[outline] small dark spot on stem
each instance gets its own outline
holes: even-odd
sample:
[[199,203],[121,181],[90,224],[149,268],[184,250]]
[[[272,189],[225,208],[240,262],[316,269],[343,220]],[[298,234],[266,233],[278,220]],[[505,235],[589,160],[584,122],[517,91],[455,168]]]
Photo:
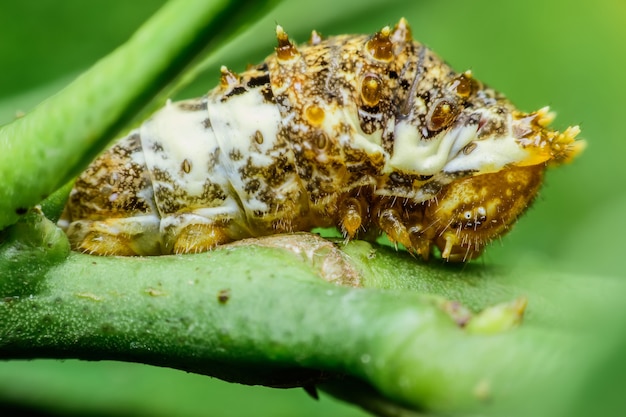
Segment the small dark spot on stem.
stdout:
[[28,209],[23,207],[18,207],[17,209],[16,207],[15,213],[18,215],[23,215],[27,213]]
[[219,304],[225,304],[230,300],[231,294],[231,290],[229,289],[223,289],[218,292],[217,300],[218,299]]
[[156,297],[163,296],[167,295],[166,292],[152,288],[149,288],[145,290],[146,294],[151,295],[149,296]]

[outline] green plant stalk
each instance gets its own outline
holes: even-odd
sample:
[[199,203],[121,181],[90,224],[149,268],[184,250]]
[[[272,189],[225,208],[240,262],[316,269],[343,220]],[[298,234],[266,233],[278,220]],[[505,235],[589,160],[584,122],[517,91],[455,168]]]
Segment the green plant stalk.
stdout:
[[83,169],[86,165],[106,144],[117,133],[164,88],[178,77],[196,58],[204,50],[231,36],[241,26],[251,21],[276,2],[271,0],[261,2],[228,0],[174,0],[167,4],[133,35],[129,41],[94,66],[61,92],[40,104],[33,112],[4,126],[0,130],[0,229],[16,222],[20,215],[56,190]]
[[[19,232],[5,237],[2,256],[15,255],[3,267],[0,308],[0,359],[53,357],[97,360],[112,359],[171,367],[240,383],[279,386],[311,385],[342,374],[367,382],[389,400],[411,408],[460,415],[501,411],[523,404],[535,380],[546,382],[572,365],[572,353],[581,340],[568,334],[528,326],[490,336],[466,334],[430,297],[411,292],[385,291],[377,289],[339,287],[321,280],[307,264],[287,251],[253,246],[232,247],[197,255],[144,258],[95,257],[67,252],[67,238],[52,232],[58,228],[34,214],[18,224]],[[41,267],[29,286],[24,286],[20,265],[32,262],[34,250]],[[393,262],[384,253],[368,262]],[[366,245],[357,244],[366,253],[372,249]]]

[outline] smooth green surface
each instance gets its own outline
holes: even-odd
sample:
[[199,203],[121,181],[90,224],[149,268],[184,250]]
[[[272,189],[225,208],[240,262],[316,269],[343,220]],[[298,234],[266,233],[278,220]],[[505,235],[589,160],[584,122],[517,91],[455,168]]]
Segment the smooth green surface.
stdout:
[[[369,8],[372,3],[288,2],[262,20],[255,28],[208,61],[208,74],[179,94],[183,96],[198,95],[215,84],[220,63],[238,70],[272,52],[274,25],[277,21],[297,40],[305,41],[312,27],[325,33],[370,32],[403,16],[412,24],[414,36],[432,47],[458,69],[472,68],[475,76],[504,92],[523,109],[530,110],[549,104],[558,112],[557,127],[580,123],[589,146],[584,155],[570,166],[551,171],[539,201],[501,243],[497,243],[474,265],[452,270],[435,266],[439,281],[415,273],[408,259],[402,265],[398,282],[373,278],[373,284],[407,290],[433,291],[458,300],[475,288],[467,304],[475,308],[521,295],[529,295],[528,333],[543,328],[548,334],[561,331],[553,325],[564,316],[572,326],[594,327],[598,347],[585,345],[590,356],[567,373],[571,399],[559,405],[563,415],[585,415],[597,411],[605,416],[616,412],[615,387],[624,386],[621,379],[624,312],[624,245],[626,198],[622,182],[626,176],[621,99],[626,92],[623,74],[626,7],[620,2],[606,0],[574,5],[567,1],[483,2],[448,1],[383,4]],[[51,410],[71,410],[104,414],[117,412],[119,404],[133,404],[129,414],[160,415],[160,410],[179,410],[181,415],[197,415],[210,409],[214,415],[245,414],[248,406],[259,415],[272,415],[291,399],[298,402],[298,414],[331,413],[298,392],[243,389],[251,404],[227,400],[235,388],[218,383],[204,385],[206,379],[165,370],[105,363],[14,362],[0,365],[3,399],[24,404],[41,404]],[[88,7],[72,2],[41,1],[34,4],[2,4],[0,44],[0,53],[4,86],[0,88],[0,122],[10,121],[17,110],[28,110],[59,87],[47,84],[61,77],[59,86],[119,44],[161,3],[94,2]],[[114,381],[97,388],[82,381],[97,380],[101,375]],[[539,366],[524,368],[527,376],[543,370]],[[152,390],[165,385],[171,387],[167,395]],[[546,385],[545,395],[549,397],[556,388]],[[546,398],[532,398],[539,408]],[[268,399],[264,406],[254,402],[260,397]],[[115,385],[127,379],[136,376],[132,383]]]

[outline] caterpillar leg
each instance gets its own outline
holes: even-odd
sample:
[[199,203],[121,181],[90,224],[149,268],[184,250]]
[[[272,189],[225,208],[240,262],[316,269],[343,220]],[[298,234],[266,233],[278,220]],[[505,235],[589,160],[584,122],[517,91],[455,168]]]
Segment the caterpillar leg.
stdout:
[[[196,253],[205,252],[214,248],[218,245],[224,244],[240,238],[241,231],[235,227],[234,223],[223,216],[221,220],[211,220],[211,216],[207,217],[193,213],[180,213],[168,216],[162,219],[160,229],[161,236],[163,237],[162,249],[162,253],[167,254],[175,254]],[[242,237],[250,237],[246,235]]]
[[161,253],[161,242],[159,236],[159,220],[155,215],[138,217],[110,219],[98,221],[82,220],[72,222],[66,230],[73,249],[78,251],[95,255],[111,256],[115,255],[122,256],[157,255]]
[[136,251],[132,249],[130,239],[124,236],[105,233],[97,231],[90,231],[81,242],[79,242],[73,246],[79,251],[90,254],[107,256],[133,256],[138,255]]
[[383,198],[377,204],[375,211],[376,215],[373,220],[377,229],[385,233],[391,242],[397,245],[399,243],[403,245],[411,254],[420,256],[427,261],[431,253],[432,241],[435,235],[435,230],[424,225],[424,205],[412,203],[406,201]]
[[180,233],[172,245],[172,252],[176,254],[191,253],[198,253],[208,251],[218,245],[231,241],[227,233],[227,229],[223,226],[207,224],[189,224]]
[[[67,227],[67,232],[72,248],[77,251],[94,255],[111,256],[148,256],[168,254],[198,253],[208,251],[216,246],[233,240],[229,235],[229,229],[223,224],[208,224],[204,222],[190,222],[187,217],[183,223],[180,218],[188,216],[171,216],[178,220],[178,226],[170,223],[169,227],[162,228],[158,217],[145,218],[122,218],[97,221],[82,220],[73,222]],[[161,236],[161,230],[165,230],[165,234]]]
[[346,239],[353,239],[356,235],[359,229],[368,221],[367,216],[367,203],[358,198],[352,197],[348,197],[339,201],[339,223],[341,231]]
[[400,243],[410,250],[412,245],[409,234],[402,215],[400,211],[392,207],[380,211],[379,215],[378,224],[381,230],[386,233],[390,240],[395,244]]

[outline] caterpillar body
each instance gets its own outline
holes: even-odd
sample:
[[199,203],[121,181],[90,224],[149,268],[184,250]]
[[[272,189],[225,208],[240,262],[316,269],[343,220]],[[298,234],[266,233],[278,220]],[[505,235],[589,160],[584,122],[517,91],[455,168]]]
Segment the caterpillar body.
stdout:
[[570,127],[561,133],[547,128],[554,115],[545,108],[528,114],[517,110],[505,97],[474,79],[469,71],[456,73],[429,49],[412,39],[408,24],[403,18],[392,28],[386,27],[372,36],[342,35],[323,39],[314,31],[308,44],[296,47],[279,25],[277,29],[278,47],[273,55],[239,75],[222,66],[220,84],[201,98],[168,104],[148,121],[103,153],[77,180],[59,224],[65,228],[74,249],[98,255],[152,255],[206,251],[220,244],[249,237],[335,226],[348,238],[372,238],[383,232],[415,254],[427,258],[436,246],[447,261],[464,261],[477,257],[489,241],[505,233],[533,200],[541,184],[545,167],[569,161],[584,148],[584,142],[575,140],[579,127]]

